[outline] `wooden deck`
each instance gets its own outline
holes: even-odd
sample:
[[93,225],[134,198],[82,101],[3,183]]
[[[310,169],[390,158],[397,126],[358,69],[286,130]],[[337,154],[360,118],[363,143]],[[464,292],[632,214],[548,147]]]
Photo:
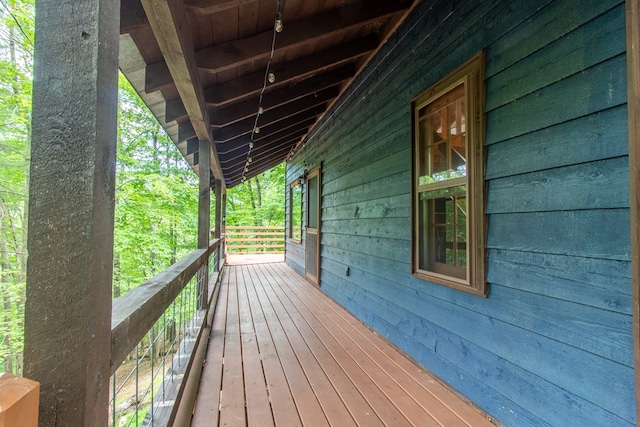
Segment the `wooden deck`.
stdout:
[[282,262],[226,266],[193,418],[192,426],[367,426],[492,426],[487,418],[381,338]]

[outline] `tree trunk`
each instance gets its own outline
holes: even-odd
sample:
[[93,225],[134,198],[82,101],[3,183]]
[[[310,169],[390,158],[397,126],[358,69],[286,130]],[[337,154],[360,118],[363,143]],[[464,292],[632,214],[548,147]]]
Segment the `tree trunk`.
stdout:
[[256,176],[255,178],[257,190],[257,205],[259,209],[262,205],[262,198],[260,182],[258,177]]
[[247,180],[249,181],[246,181],[248,186],[250,199],[252,210],[253,216],[252,214],[254,225],[257,226],[259,225],[258,218],[256,214],[257,209],[256,208],[256,201],[254,196],[253,189],[251,184],[251,180]]

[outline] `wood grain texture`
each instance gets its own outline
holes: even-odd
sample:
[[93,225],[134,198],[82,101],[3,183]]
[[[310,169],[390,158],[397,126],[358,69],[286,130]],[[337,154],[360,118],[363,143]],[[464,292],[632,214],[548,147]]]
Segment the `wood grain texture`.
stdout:
[[[323,161],[323,233],[321,237],[322,290],[349,310],[508,425],[566,425],[568,421],[590,425],[632,425],[635,421],[631,319],[629,220],[629,178],[623,5],[620,0],[583,2],[568,0],[560,2],[537,1],[517,5],[502,1],[451,3],[422,1],[347,93],[339,99],[288,165],[288,179],[299,175],[311,164]],[[487,185],[489,298],[484,301],[410,277],[410,160],[409,103],[411,98],[481,49],[487,48]],[[305,256],[291,244],[292,254],[286,261],[297,270]],[[576,372],[573,364],[593,365],[594,371]]]
[[220,240],[216,240],[206,249],[199,249],[194,251],[181,260],[121,297],[114,300],[112,306],[111,331],[111,374],[115,371],[130,352],[142,339],[166,309],[174,300],[197,272],[200,266],[205,263],[212,251],[216,250],[220,244]]
[[[625,126],[627,110],[625,104],[617,107],[558,124],[492,145],[488,146],[485,180],[489,180],[501,177],[571,165],[575,165],[614,157],[625,156],[628,150],[627,133]],[[571,141],[571,143],[559,143],[562,141]],[[604,131],[603,123],[607,124]]]
[[47,1],[37,3],[35,52],[29,182],[28,257],[26,277],[24,376],[40,383],[39,406],[39,425],[107,425],[110,369],[110,331],[113,259],[117,123],[119,1]]
[[[487,115],[487,127],[486,144],[490,144],[506,139],[521,135],[559,123],[626,103],[626,92],[625,55],[620,55],[613,59],[597,65],[549,86],[544,87],[529,95],[525,96],[510,104],[497,109]],[[548,108],[551,104],[555,108]]]
[[486,209],[488,214],[503,213],[593,209],[601,206],[609,208],[629,208],[628,176],[628,156],[536,172],[492,180],[488,184],[488,197]]
[[[640,216],[640,151],[638,138],[640,133],[640,8],[637,2],[626,1],[627,44],[628,60],[627,64],[628,84],[628,118],[629,142],[630,220],[632,285],[632,293],[633,297],[632,304],[636,390],[640,382],[640,227],[638,223]],[[636,393],[636,420],[640,420],[640,393]]]
[[566,37],[561,38],[514,64],[510,67],[487,80],[487,91],[491,94],[485,107],[487,112],[513,101],[537,90],[575,74],[625,52],[625,29],[619,25],[624,16],[624,7],[620,5],[576,30]]
[[[246,425],[307,426],[371,426],[394,425],[493,426],[481,412],[463,400],[437,379],[416,365],[404,355],[316,289],[288,266],[281,262],[226,266],[211,339],[192,426],[211,425],[217,421],[216,393],[222,395],[221,418],[229,409],[246,405]],[[268,393],[269,398],[252,400],[253,395]],[[236,389],[241,382],[245,388],[244,396]],[[230,400],[234,389],[237,401]]]
[[[159,45],[167,61],[165,65],[175,83],[194,130],[199,139],[213,143],[212,133],[199,74],[195,61],[192,40],[187,31],[186,15],[183,3],[178,0],[174,0],[159,3],[148,0],[142,0],[143,6]],[[215,178],[222,179],[223,175],[220,167],[215,148],[211,146],[211,168]]]

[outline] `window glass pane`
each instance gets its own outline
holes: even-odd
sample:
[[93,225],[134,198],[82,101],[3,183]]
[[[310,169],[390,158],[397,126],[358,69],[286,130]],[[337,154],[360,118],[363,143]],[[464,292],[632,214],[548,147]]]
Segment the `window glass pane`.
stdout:
[[466,186],[458,186],[451,188],[443,189],[421,193],[419,199],[419,213],[420,219],[418,233],[419,248],[418,263],[420,269],[462,278],[466,277],[467,255],[467,243]]
[[464,95],[464,85],[460,85],[442,97],[418,111],[418,138],[419,144],[418,185],[425,185],[466,176],[466,125]]
[[310,228],[318,228],[318,176],[309,179],[307,184],[308,214],[308,222],[307,226]]
[[290,199],[291,203],[290,220],[290,235],[289,233],[290,239],[301,240],[302,236],[302,185],[298,182],[290,187]]
[[484,248],[486,239],[484,164],[485,164],[483,141],[484,129],[484,53],[481,52],[412,100],[412,202],[412,272],[415,277],[475,294],[487,296],[487,285],[485,273],[485,253],[475,248]]

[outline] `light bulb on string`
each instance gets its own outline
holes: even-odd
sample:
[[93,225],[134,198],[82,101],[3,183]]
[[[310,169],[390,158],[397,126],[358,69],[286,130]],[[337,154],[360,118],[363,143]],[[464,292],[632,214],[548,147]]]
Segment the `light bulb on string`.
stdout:
[[276,16],[275,25],[275,31],[278,33],[282,32],[283,28],[282,16],[281,12],[278,12]]
[[254,129],[254,133],[257,134],[261,133],[260,132],[260,128],[256,126]]
[[268,74],[268,82],[270,83],[274,83],[276,80],[275,74],[274,73],[270,71]]
[[260,115],[264,113],[264,110],[262,106],[260,106],[258,110],[258,115]]
[[251,150],[254,146],[254,143],[252,142],[250,142],[249,147]]
[[252,163],[252,157],[248,157],[248,163]]

